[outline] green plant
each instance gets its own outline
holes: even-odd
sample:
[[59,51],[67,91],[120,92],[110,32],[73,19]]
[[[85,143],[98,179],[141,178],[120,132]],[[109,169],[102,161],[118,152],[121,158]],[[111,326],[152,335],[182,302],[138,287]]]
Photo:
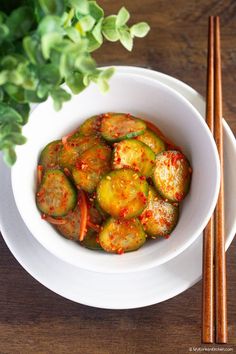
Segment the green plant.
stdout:
[[105,91],[109,89],[108,81],[114,71],[113,67],[105,70],[98,69],[91,53],[100,47],[105,39],[112,42],[120,41],[127,50],[132,50],[134,37],[144,37],[149,31],[148,23],[142,22],[129,27],[127,23],[130,17],[129,13],[123,6],[117,14],[105,17],[103,9],[95,1],[83,0],[27,0],[17,1],[1,0],[0,23],[0,149],[3,153],[4,159],[8,165],[12,165],[16,160],[15,146],[25,143],[26,139],[22,134],[22,128],[27,122],[30,109],[30,103],[45,101],[50,95],[53,100],[55,109],[59,110],[64,102],[69,100],[71,95],[60,86],[65,82],[73,94],[78,94],[88,86],[91,81],[97,83],[101,90]]

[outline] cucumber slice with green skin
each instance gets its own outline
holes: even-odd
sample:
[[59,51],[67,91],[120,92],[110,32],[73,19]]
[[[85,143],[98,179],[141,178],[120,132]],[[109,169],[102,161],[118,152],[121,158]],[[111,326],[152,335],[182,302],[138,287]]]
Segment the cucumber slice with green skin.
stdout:
[[97,190],[97,199],[102,209],[106,212],[114,217],[120,218],[129,219],[136,216],[141,214],[146,205],[147,201],[148,191],[148,183],[143,179],[141,175],[136,172],[129,169],[122,169],[111,172],[102,178],[98,185]]
[[[65,216],[63,218],[66,222],[65,224],[57,225],[55,226],[59,233],[68,239],[76,241],[79,241],[80,227],[81,214],[79,205],[78,205],[73,209],[75,210],[72,210]],[[98,211],[97,211],[93,205],[90,205],[89,209],[88,210],[89,220],[96,225],[101,225],[102,223],[102,218]],[[95,232],[89,228],[85,237],[86,238],[90,238],[91,234]],[[97,235],[96,231],[95,234]]]
[[77,188],[80,188],[90,193],[92,193],[96,188],[98,183],[104,174],[106,174],[111,168],[111,149],[107,146],[99,145],[91,148],[83,152],[80,156],[76,161],[75,166],[72,170],[72,175]]
[[101,143],[101,141],[98,137],[94,136],[84,136],[80,135],[75,138],[71,139],[69,139],[66,144],[67,145],[63,145],[59,154],[59,156],[58,160],[59,164],[63,169],[66,168],[70,170],[75,166],[75,163],[79,155],[85,151],[93,146],[97,145]]
[[178,202],[176,206],[166,201],[151,187],[149,187],[148,202],[146,207],[143,212],[139,217],[146,233],[153,238],[164,236],[168,236],[174,229],[178,221],[179,213]]
[[77,194],[76,190],[73,185],[63,172],[55,169],[56,170],[47,170],[44,174],[43,178],[36,195],[36,199],[37,205],[41,212],[51,216],[63,216],[67,214],[71,210],[75,207],[77,200]]
[[93,116],[85,121],[81,126],[79,129],[79,132],[83,135],[85,136],[96,135],[100,134],[100,130],[101,126],[102,115],[95,115],[97,116]]
[[165,198],[173,202],[179,202],[184,199],[189,190],[191,179],[192,170],[189,163],[184,154],[178,151],[172,150],[168,150],[157,155],[156,160],[155,167],[153,175],[153,179],[155,186],[161,195]]
[[119,219],[109,218],[105,223],[102,230],[99,234],[99,239],[101,247],[107,252],[116,253],[120,253],[134,251],[141,247],[146,241],[146,236],[142,226],[138,219],[134,218],[129,220],[123,220]]
[[72,210],[65,216],[62,218],[67,222],[64,224],[55,226],[58,232],[63,236],[68,239],[76,241],[79,241],[80,227],[80,223],[81,217],[80,208],[78,205],[73,209],[75,210]]
[[90,204],[89,202],[88,204],[88,215],[89,221],[90,221],[95,225],[101,225],[103,221],[103,218],[101,214],[97,209],[95,205],[95,203]]
[[146,125],[145,122],[128,114],[120,113],[108,113],[103,116],[101,124],[101,133],[104,139],[110,142],[115,142],[134,137],[143,134],[146,129]]
[[161,152],[166,150],[166,145],[164,141],[160,138],[153,132],[149,129],[147,129],[144,133],[136,138],[137,140],[142,142],[150,147],[155,154],[157,154]]
[[95,199],[95,206],[99,213],[103,219],[104,220],[108,218],[109,214],[102,209],[97,199]]
[[155,155],[151,148],[142,142],[134,139],[130,139],[128,140],[124,140],[116,144],[114,149],[113,160],[113,168],[116,169],[126,168],[130,168],[141,173],[141,175],[148,177],[152,175],[153,170],[155,163]]
[[83,241],[79,243],[85,247],[92,250],[102,250],[102,246],[101,248],[97,232],[93,231],[94,230],[89,229]]
[[58,161],[58,157],[61,149],[62,148],[62,144],[61,140],[55,140],[46,145],[42,151],[39,160],[39,164],[43,166],[44,169],[48,169],[57,168],[59,167]]

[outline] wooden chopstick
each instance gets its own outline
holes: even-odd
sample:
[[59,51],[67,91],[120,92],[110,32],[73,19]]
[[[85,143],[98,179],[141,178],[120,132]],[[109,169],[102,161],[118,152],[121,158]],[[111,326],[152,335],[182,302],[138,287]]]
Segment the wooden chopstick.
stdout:
[[[208,44],[207,86],[206,121],[211,131],[214,135],[219,154],[221,169],[221,184],[219,196],[215,211],[204,231],[203,248],[203,273],[202,326],[202,343],[213,343],[214,339],[214,319],[216,330],[216,343],[227,343],[227,322],[226,299],[226,277],[225,254],[224,219],[224,200],[223,167],[223,142],[222,119],[222,95],[221,72],[220,34],[220,26],[219,17],[211,17],[209,19]],[[214,315],[214,308],[215,310],[215,318]]]
[[224,221],[224,192],[223,169],[223,140],[222,117],[222,91],[221,68],[221,59],[220,36],[220,20],[218,16],[214,20],[215,26],[215,45],[214,68],[215,77],[214,84],[214,134],[220,160],[221,170],[221,181],[220,190],[215,212],[215,281],[216,323],[216,343],[227,343],[227,317],[226,294],[226,275],[225,244]]
[[[213,343],[214,329],[214,271],[213,273],[214,265],[213,266],[214,258],[214,219],[212,215],[204,231],[203,242],[203,267],[202,265],[203,273],[202,306],[202,343]],[[213,16],[209,17],[208,32],[208,51],[207,74],[206,110],[206,121],[213,135],[214,132],[214,21]]]

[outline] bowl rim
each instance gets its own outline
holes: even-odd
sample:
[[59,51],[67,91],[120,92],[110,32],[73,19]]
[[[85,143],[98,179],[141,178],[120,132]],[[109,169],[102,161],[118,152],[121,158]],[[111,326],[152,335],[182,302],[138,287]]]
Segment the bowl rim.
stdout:
[[[124,70],[125,66],[115,66],[117,74],[130,77],[142,77],[143,80],[152,82],[156,85],[158,85],[168,91],[172,92],[172,95],[177,96],[179,100],[191,109],[207,134],[210,140],[211,145],[213,149],[215,164],[216,162],[216,179],[214,191],[214,195],[210,203],[209,209],[202,221],[200,225],[191,236],[189,239],[182,243],[181,246],[172,251],[169,255],[162,256],[161,258],[150,260],[145,264],[128,267],[127,269],[121,268],[123,269],[105,268],[104,266],[91,264],[87,265],[77,263],[68,259],[68,257],[56,251],[43,242],[41,237],[38,237],[38,233],[36,233],[31,224],[26,217],[19,199],[17,196],[15,179],[17,168],[16,170],[17,162],[11,171],[11,180],[14,197],[17,207],[24,222],[38,242],[46,248],[51,253],[57,257],[80,268],[90,271],[101,273],[125,273],[146,270],[165,263],[176,257],[189,247],[200,235],[207,224],[214,210],[218,197],[220,186],[220,163],[217,148],[213,137],[204,119],[194,106],[183,96],[179,92],[165,84],[153,78],[145,77],[140,74],[134,73],[128,73],[118,69]],[[40,106],[48,102],[48,100],[34,107],[30,114]]]

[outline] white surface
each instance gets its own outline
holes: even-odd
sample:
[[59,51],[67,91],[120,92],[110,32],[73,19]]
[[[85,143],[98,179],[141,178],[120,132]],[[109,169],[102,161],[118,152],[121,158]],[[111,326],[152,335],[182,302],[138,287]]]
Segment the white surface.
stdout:
[[[164,301],[181,293],[201,279],[201,263],[202,237],[198,238],[190,247],[173,260],[165,264],[146,271],[131,273],[110,275],[86,271],[70,265],[53,256],[43,247],[32,236],[23,222],[16,207],[11,187],[10,172],[4,165],[0,160],[0,178],[1,192],[0,215],[1,230],[8,247],[19,262],[34,278],[48,288],[64,297],[79,303],[102,308],[118,309],[135,308],[146,306]],[[236,162],[236,146],[234,137],[227,124],[224,122],[225,189],[225,199],[227,207],[226,220],[226,230],[227,240],[226,245],[228,249],[236,231],[236,201],[235,197],[236,189],[235,183],[236,177],[236,171],[234,167]],[[151,76],[166,83],[176,89],[194,104],[199,112],[204,112],[204,103],[200,95],[188,86],[168,76],[148,70],[139,68],[121,68],[118,70],[135,72],[141,75]]]
[[[28,139],[27,143],[17,149],[18,159],[12,170],[12,179],[13,191],[18,208],[25,223],[31,232],[44,247],[57,257],[81,268],[98,272],[117,273],[144,270],[165,263],[179,254],[194,242],[208,222],[216,203],[219,187],[219,163],[217,150],[211,134],[207,126],[198,111],[182,96],[164,84],[154,79],[132,73],[118,71],[110,81],[110,90],[106,95],[102,94],[95,85],[89,86],[84,92],[77,96],[73,96],[72,100],[65,104],[60,112],[55,112],[50,100],[39,105],[32,113],[29,122],[23,131]],[[35,203],[35,172],[39,154],[43,148],[48,142],[61,137],[79,125],[90,116],[108,111],[129,112],[135,115],[154,122],[163,132],[167,136],[183,149],[193,168],[192,180],[189,194],[181,204],[181,209],[179,221],[170,238],[146,242],[144,246],[137,251],[119,255],[90,250],[82,247],[77,243],[68,240],[59,235],[51,225],[41,219],[40,214]]]

